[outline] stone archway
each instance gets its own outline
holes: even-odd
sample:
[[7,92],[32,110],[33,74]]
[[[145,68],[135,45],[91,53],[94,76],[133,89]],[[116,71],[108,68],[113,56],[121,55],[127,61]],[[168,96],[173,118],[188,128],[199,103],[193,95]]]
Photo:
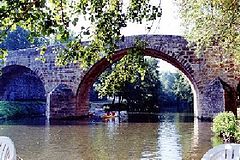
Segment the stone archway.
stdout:
[[[89,107],[88,108],[89,102],[89,92],[91,87],[97,78],[101,73],[105,71],[105,69],[109,67],[112,64],[106,59],[102,59],[94,65],[91,68],[85,75],[82,79],[82,80],[79,86],[77,94],[77,103],[76,110],[77,114],[80,114],[85,113],[88,111]],[[189,62],[183,59],[174,57],[162,52],[155,49],[148,48],[144,50],[144,54],[145,56],[149,56],[167,61],[168,62],[177,68],[185,74],[189,81],[191,85],[192,90],[194,94],[194,112],[195,116],[198,116],[198,112],[197,105],[198,101],[197,96],[198,89],[197,84],[194,77],[194,72]],[[127,54],[128,49],[124,49],[119,51],[118,51],[113,55],[111,60],[114,62],[120,61],[119,60],[124,57],[123,56]],[[194,55],[191,56],[195,57]]]
[[73,117],[75,116],[75,103],[76,105],[74,94],[70,87],[65,84],[60,84],[50,92],[48,96],[48,106],[49,104],[47,111],[47,118],[51,118],[56,119],[60,118]]
[[46,107],[46,95],[44,85],[42,81],[38,75],[30,69],[24,66],[18,65],[12,65],[2,68],[2,74],[0,77],[0,101],[12,101],[11,103],[13,103],[13,101],[17,101],[21,107],[25,107],[29,108],[34,107],[32,111],[37,114],[41,115],[45,115]]
[[24,66],[16,65],[10,65],[12,66],[7,66],[2,69],[2,75],[0,78],[0,99],[3,100],[7,100],[11,101],[18,100],[46,100],[45,91],[44,86],[41,80],[36,73],[35,73],[30,69]]

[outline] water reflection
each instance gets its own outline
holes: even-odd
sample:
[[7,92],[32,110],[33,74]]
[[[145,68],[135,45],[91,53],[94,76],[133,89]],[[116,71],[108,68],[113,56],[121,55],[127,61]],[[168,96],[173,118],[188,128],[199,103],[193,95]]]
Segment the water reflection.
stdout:
[[[160,123],[158,131],[158,141],[157,154],[157,158],[162,159],[173,159],[175,160],[182,159],[182,149],[180,141],[180,135],[177,127],[177,123],[168,118],[164,121],[165,122]],[[168,117],[167,115],[166,117]],[[169,145],[170,144],[172,145]]]
[[160,116],[161,121],[158,123],[119,123],[110,121],[105,123],[74,122],[73,124],[68,121],[61,125],[52,122],[48,126],[41,121],[39,125],[36,125],[36,122],[32,121],[28,125],[26,122],[22,123],[18,122],[5,122],[0,125],[0,135],[10,136],[16,144],[17,152],[24,160],[65,160],[82,159],[86,160],[93,159],[144,159],[164,159],[168,160],[187,159],[201,159],[202,155],[211,147],[211,140],[210,123],[202,122],[195,123],[191,122],[183,122],[181,116],[170,114],[165,114]]

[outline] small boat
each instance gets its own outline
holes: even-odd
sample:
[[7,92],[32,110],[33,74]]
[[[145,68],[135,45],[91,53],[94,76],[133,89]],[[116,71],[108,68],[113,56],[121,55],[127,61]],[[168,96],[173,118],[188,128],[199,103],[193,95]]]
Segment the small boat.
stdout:
[[113,118],[117,117],[116,116],[115,112],[109,112],[105,114],[101,117],[104,119]]

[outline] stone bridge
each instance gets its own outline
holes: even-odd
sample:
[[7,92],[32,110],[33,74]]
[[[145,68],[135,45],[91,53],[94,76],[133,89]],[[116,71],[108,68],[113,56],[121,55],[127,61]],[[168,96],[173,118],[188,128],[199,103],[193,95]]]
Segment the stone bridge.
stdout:
[[[21,50],[10,52],[6,59],[6,63],[2,66],[2,74],[0,78],[0,96],[1,100],[46,100],[47,104],[47,115],[51,118],[79,117],[87,114],[89,107],[89,94],[90,88],[100,74],[111,64],[104,58],[95,64],[87,71],[83,71],[79,65],[72,64],[62,67],[55,65],[56,55],[54,51],[54,46],[48,48],[45,55],[46,61],[44,62],[35,60],[39,55],[39,51],[35,48]],[[119,60],[126,54],[129,48],[133,47],[136,37],[148,41],[148,46],[144,51],[145,55],[165,60],[183,72],[188,78],[194,93],[194,113],[196,117],[203,118],[211,118],[218,113],[222,111],[226,111],[230,110],[236,113],[237,89],[240,77],[237,73],[237,67],[231,58],[223,57],[218,52],[216,48],[211,49],[207,52],[198,57],[194,53],[194,49],[189,48],[185,39],[181,36],[161,35],[142,35],[140,36],[134,36],[126,37],[124,41],[119,44],[119,48],[112,57],[113,63]]]

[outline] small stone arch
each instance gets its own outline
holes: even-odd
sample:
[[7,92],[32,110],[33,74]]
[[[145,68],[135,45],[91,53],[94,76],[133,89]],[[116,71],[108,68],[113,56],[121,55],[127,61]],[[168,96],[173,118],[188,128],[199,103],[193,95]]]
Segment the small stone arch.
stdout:
[[45,91],[44,84],[38,75],[33,71],[29,68],[24,66],[18,65],[8,65],[10,66],[5,66],[1,71],[2,73],[0,79],[0,99],[3,100],[13,101],[18,100],[18,101],[25,100],[39,100],[43,101],[46,100],[46,95]]
[[55,118],[53,119],[69,117],[75,116],[75,113],[76,103],[74,94],[72,90],[68,85],[64,84],[59,84],[49,93],[48,98],[48,105],[47,114],[48,118]]
[[46,91],[47,91],[47,87],[46,85],[47,83],[45,75],[44,77],[44,72],[46,72],[42,69],[43,67],[43,62],[39,60],[37,60],[35,59],[39,56],[39,52],[40,52],[38,48],[29,48],[25,49],[21,49],[14,51],[9,51],[6,61],[1,68],[5,68],[6,67],[15,65],[18,66],[22,66],[28,68],[34,72],[40,79],[43,83]]

